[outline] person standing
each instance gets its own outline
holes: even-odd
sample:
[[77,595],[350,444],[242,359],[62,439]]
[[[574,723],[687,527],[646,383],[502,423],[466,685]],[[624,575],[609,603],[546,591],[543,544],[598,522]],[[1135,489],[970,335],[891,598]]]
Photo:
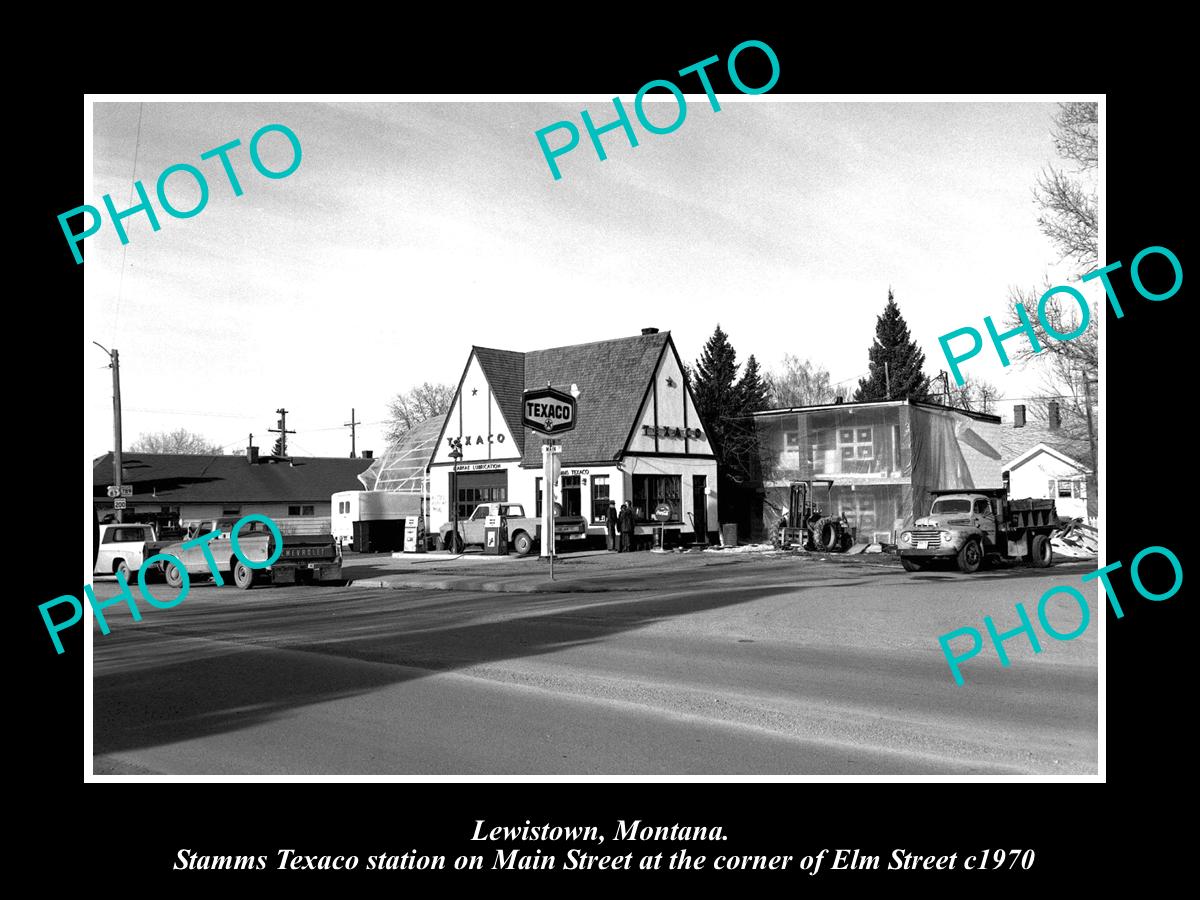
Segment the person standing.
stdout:
[[627,500],[623,505],[618,518],[618,522],[620,531],[620,552],[632,552],[632,548],[634,527],[634,516],[630,504]]
[[617,538],[617,530],[618,516],[615,501],[609,500],[606,509],[607,545],[608,551],[615,551],[618,549]]

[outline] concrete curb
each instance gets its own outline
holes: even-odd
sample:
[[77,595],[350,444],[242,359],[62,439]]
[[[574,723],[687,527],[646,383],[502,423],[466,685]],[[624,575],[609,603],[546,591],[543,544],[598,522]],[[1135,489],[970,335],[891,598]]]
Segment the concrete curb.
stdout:
[[386,589],[418,589],[448,591],[473,591],[503,593],[591,593],[646,590],[644,586],[609,585],[593,581],[549,581],[530,583],[517,583],[501,581],[466,579],[440,580],[385,580],[367,579],[351,581],[346,587]]

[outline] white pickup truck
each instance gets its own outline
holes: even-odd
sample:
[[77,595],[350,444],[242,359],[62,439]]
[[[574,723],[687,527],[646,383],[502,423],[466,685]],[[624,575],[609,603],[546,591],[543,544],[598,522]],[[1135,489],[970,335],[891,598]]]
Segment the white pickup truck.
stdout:
[[[507,542],[519,556],[527,556],[538,546],[541,536],[541,519],[526,516],[521,503],[488,503],[478,505],[470,517],[459,520],[457,536],[452,523],[445,523],[439,530],[440,543],[443,549],[461,553],[466,545],[483,545],[485,538],[485,522],[489,515],[504,515],[507,527]],[[562,515],[557,503],[554,531],[556,542],[563,540],[587,540],[587,521],[579,515]]]
[[123,574],[127,582],[137,573],[145,559],[157,553],[161,545],[158,541],[154,526],[149,524],[108,523],[99,526],[98,552],[93,574],[114,575],[119,572]]

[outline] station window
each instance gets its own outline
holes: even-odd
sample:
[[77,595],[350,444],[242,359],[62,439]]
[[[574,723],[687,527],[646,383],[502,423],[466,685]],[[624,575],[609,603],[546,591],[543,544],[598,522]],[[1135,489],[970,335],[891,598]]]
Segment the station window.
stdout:
[[226,505],[222,507],[222,515],[227,516],[241,516],[241,505],[233,506]]
[[592,502],[592,516],[593,522],[602,523],[606,522],[606,514],[610,498],[610,477],[605,475],[592,476],[592,486],[591,490]]
[[633,503],[636,522],[653,522],[653,511],[660,505],[664,504],[669,506],[671,510],[670,522],[678,523],[682,522],[681,494],[681,475],[634,475],[633,480]]
[[289,505],[288,510],[288,516],[311,516],[315,515],[315,509],[314,505]]

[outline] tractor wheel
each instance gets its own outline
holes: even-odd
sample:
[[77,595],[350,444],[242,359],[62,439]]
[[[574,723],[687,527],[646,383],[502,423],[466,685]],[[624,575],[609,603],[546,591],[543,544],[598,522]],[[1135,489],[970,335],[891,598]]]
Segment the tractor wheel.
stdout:
[[901,556],[901,560],[902,566],[906,572],[921,572],[925,567],[925,562],[919,559]]
[[835,552],[840,545],[841,535],[840,524],[834,519],[827,517],[819,520],[813,528],[814,541],[818,550],[828,552]]
[[981,566],[983,558],[983,554],[978,540],[970,539],[961,549],[957,557],[957,564],[960,571],[967,574],[971,574],[977,572]]
[[1052,564],[1053,554],[1052,547],[1048,536],[1044,535],[1034,535],[1031,546],[1031,553],[1029,559],[1031,566],[1040,568],[1044,567],[1048,567]]

